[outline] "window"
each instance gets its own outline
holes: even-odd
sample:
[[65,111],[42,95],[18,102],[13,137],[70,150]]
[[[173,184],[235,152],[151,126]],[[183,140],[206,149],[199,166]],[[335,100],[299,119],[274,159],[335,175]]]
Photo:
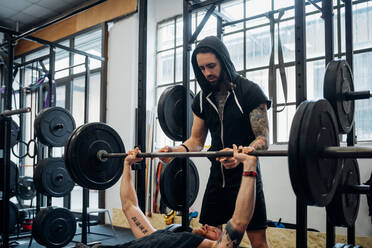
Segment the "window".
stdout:
[[[216,9],[234,21],[246,18],[252,18],[247,21],[223,26],[222,38],[230,53],[231,58],[238,72],[260,85],[266,94],[273,102],[273,108],[269,112],[271,142],[276,143],[287,142],[291,124],[295,111],[295,40],[293,0],[280,0],[276,1],[264,0],[235,0],[222,2]],[[157,33],[157,65],[156,90],[158,98],[165,87],[182,83],[182,18],[178,16],[158,24]],[[323,81],[325,70],[324,22],[318,9],[309,3],[306,7],[307,90],[308,100],[323,98]],[[366,90],[372,88],[372,83],[368,80],[371,76],[367,65],[371,64],[372,42],[372,4],[368,1],[353,1],[353,10],[354,20],[353,24],[355,53],[354,58],[354,82],[356,90]],[[281,82],[279,75],[277,52],[275,53],[276,85],[268,85],[268,72],[271,49],[270,20],[261,15],[277,9],[287,8],[280,22],[280,36],[282,44],[288,87],[288,102],[284,111],[278,112],[285,104]],[[359,141],[372,140],[372,128],[367,124],[372,122],[371,114],[372,108],[371,100],[364,100],[356,102],[356,113],[355,117],[356,131]],[[335,57],[341,58],[345,51],[344,36],[345,32],[344,19],[344,7],[341,5],[341,30],[337,30],[337,10],[335,10]],[[207,35],[216,35],[217,19],[212,15],[198,37],[199,41]],[[157,126],[156,147],[160,147],[171,142],[163,134],[160,127]],[[192,33],[200,22],[205,12],[192,13]],[[195,92],[199,91],[191,65],[190,70],[191,90]],[[277,47],[277,25],[275,25],[275,50]],[[337,45],[337,36],[340,32],[342,43]],[[336,9],[338,1],[333,1]],[[193,50],[198,41],[192,46]],[[339,49],[342,53],[338,54]]]
[[[106,111],[101,105],[101,96],[103,68],[103,62],[89,58],[90,75],[89,86],[89,107],[85,107],[85,56],[75,54],[60,48],[56,48],[55,61],[56,105],[68,109],[74,117],[77,127],[84,123],[85,111],[88,111],[88,122],[101,121],[102,111]],[[98,26],[67,38],[59,42],[61,45],[90,53],[101,57],[103,53],[103,26]],[[24,106],[31,106],[34,112],[24,115],[24,124],[25,130],[23,140],[28,141],[34,137],[33,122],[37,114],[35,110],[40,109],[38,102],[40,95],[38,91],[33,91],[25,96]],[[15,80],[18,85],[25,87],[37,81],[41,76],[47,74],[43,70],[40,62],[36,61],[25,66],[22,66]],[[49,55],[50,47],[44,47],[18,58],[18,63],[23,63],[33,60],[38,60],[40,57]],[[70,197],[70,209],[80,209],[82,206],[82,188],[76,185]],[[23,165],[21,175],[33,176],[33,159],[27,157],[22,161],[18,162]],[[89,207],[98,208],[98,191],[90,190],[89,203]],[[63,198],[52,198],[52,205],[61,207],[69,205],[67,200]],[[53,148],[53,157],[62,157],[64,150],[63,146],[60,148]],[[48,71],[49,68],[49,57],[47,57],[41,60]],[[46,100],[46,84],[42,91],[42,98]],[[19,108],[19,95],[16,94],[17,105]],[[33,153],[32,145],[30,153]],[[16,158],[11,158],[16,162]],[[25,202],[26,205],[31,202]]]

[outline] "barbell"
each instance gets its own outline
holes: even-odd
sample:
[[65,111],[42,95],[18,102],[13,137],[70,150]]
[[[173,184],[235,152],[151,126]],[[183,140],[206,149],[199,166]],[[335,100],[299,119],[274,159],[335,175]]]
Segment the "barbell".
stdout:
[[354,124],[355,102],[354,100],[368,99],[372,97],[370,90],[354,92],[353,74],[351,69],[346,60],[334,60],[329,62],[326,69],[324,78],[323,91],[324,98],[328,100],[331,104],[336,114],[339,130],[340,133],[344,134],[349,133],[352,128]]
[[[364,147],[340,147],[338,128],[335,114],[331,105],[326,99],[314,101],[306,101],[301,104],[296,112],[291,126],[288,150],[268,151],[254,151],[249,154],[256,156],[288,156],[289,171],[292,186],[297,197],[303,200],[307,205],[326,206],[332,200],[338,185],[342,169],[342,158],[372,158],[372,148]],[[107,124],[101,123],[89,123],[79,127],[73,132],[65,146],[65,159],[67,168],[75,182],[83,187],[100,190],[107,189],[117,182],[121,176],[123,168],[123,159],[127,154],[123,143],[117,132]],[[146,158],[151,157],[212,157],[233,156],[233,152],[217,152],[185,152],[163,153],[142,153],[137,156]]]

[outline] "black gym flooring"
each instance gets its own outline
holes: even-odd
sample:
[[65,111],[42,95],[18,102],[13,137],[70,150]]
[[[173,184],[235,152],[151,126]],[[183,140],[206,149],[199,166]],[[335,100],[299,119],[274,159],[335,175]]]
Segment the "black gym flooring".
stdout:
[[[115,237],[110,237],[107,235],[113,235],[112,228],[111,230],[111,225],[99,225],[95,226],[90,226],[90,233],[88,233],[88,244],[92,242],[96,242],[97,241],[104,245],[113,245],[122,244],[130,241],[134,239],[131,230],[124,228],[114,227],[115,233]],[[16,240],[12,239],[10,245],[14,244],[15,246],[9,246],[14,247],[27,248],[29,244],[30,236],[26,238],[18,239]],[[81,235],[78,234],[81,233],[81,228],[77,228],[76,234],[73,241],[81,242]],[[33,239],[31,247],[35,248],[44,247],[40,245]],[[72,242],[65,247],[75,247],[76,242]],[[13,242],[17,242],[17,246],[15,243]]]

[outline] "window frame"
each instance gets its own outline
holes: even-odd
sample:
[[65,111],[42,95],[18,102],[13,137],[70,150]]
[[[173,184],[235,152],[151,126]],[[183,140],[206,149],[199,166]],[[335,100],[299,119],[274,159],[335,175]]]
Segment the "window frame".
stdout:
[[[228,35],[233,35],[239,33],[243,33],[243,50],[244,54],[243,59],[243,70],[236,71],[240,74],[245,75],[248,73],[262,70],[269,69],[269,65],[260,66],[247,68],[247,58],[246,54],[247,48],[247,39],[246,32],[252,30],[266,26],[270,27],[270,22],[268,19],[267,22],[247,27],[247,21],[242,21],[238,23],[243,23],[243,27],[230,32],[222,32],[222,38]],[[345,55],[345,51],[341,51],[345,41],[339,42],[340,38],[339,38],[341,30],[339,30],[340,25],[338,22],[343,18],[336,19],[338,14],[338,7],[340,10],[341,16],[345,14],[341,12],[344,8],[344,4],[339,5],[341,6],[334,5],[335,15],[335,33],[334,37],[335,47],[335,58],[341,58]],[[287,144],[289,141],[278,141],[278,112],[271,111],[272,129],[272,138],[273,136],[272,144]],[[175,43],[174,47],[166,49],[169,50],[174,49],[174,56],[176,56],[176,48],[182,48],[182,44],[177,46],[176,41],[177,18],[183,17],[182,15],[179,15],[163,20],[157,23],[157,33],[158,35],[159,26],[171,21],[173,21],[175,31],[174,38]],[[277,95],[279,89],[276,84],[268,85],[268,93],[276,109],[279,109],[285,105],[284,103],[278,103]],[[166,84],[158,85],[157,78],[157,70],[156,69],[155,81],[156,100],[158,97],[158,89],[162,87],[167,87],[175,85],[182,84],[182,81],[175,81],[175,75],[176,71],[174,68],[173,72],[174,81]],[[306,17],[318,15],[322,12],[314,8],[310,3],[309,9],[306,13]],[[325,60],[325,55],[320,56],[307,57],[305,61],[307,63]],[[372,52],[372,44],[370,47],[353,50],[355,55],[370,52]],[[263,17],[257,17],[253,18],[247,17],[246,10],[246,6],[247,0],[242,0],[240,4],[242,4],[244,9],[244,19],[248,18],[253,20]],[[295,66],[295,58],[285,61],[285,69]],[[295,17],[293,14],[280,20],[280,23],[294,21]],[[198,12],[193,12],[192,20],[196,22],[192,25],[196,26],[197,20]],[[366,2],[365,0],[353,0],[353,6]],[[197,85],[195,79],[191,79],[190,83],[195,82],[192,90],[196,93]],[[229,0],[217,5],[219,9],[223,8],[223,4],[227,2],[233,2],[233,0]],[[159,38],[157,34],[156,39],[156,55],[163,50],[158,51],[157,46]],[[275,60],[274,67],[275,73],[279,68],[279,64]],[[278,9],[274,9],[274,0],[271,0],[271,11],[275,11]],[[297,102],[288,101],[287,106],[295,105]],[[372,140],[368,139],[364,139],[359,142],[371,142]],[[288,7],[282,9],[290,10],[293,5]],[[157,69],[158,60],[156,56],[156,68]],[[295,91],[294,89],[288,88],[288,93],[290,90]],[[275,42],[277,43],[277,38],[275,38]],[[174,67],[176,63],[174,58]],[[194,44],[198,44],[197,40]],[[227,27],[228,25],[223,26]]]
[[[59,43],[67,41],[69,43],[68,47],[76,48],[74,42],[75,38],[94,31],[100,30],[101,32],[100,36],[101,42],[100,48],[101,50],[101,57],[107,58],[107,23],[101,23],[63,38],[54,42],[55,43]],[[68,71],[68,75],[60,78],[55,79],[56,88],[65,86],[65,108],[72,113],[72,101],[73,89],[72,85],[75,79],[79,78],[85,75],[85,68],[83,72],[74,73],[73,68],[69,68]],[[107,89],[106,91],[107,83],[106,79],[107,71],[107,61],[101,61],[100,67],[90,70],[90,77],[94,76],[96,73],[100,73],[100,113],[99,122],[106,122],[106,97]],[[49,49],[49,46],[45,45],[16,57],[15,60],[21,60],[21,63],[26,62],[26,57],[33,54],[37,53],[46,48]],[[97,203],[99,208],[105,208],[105,191],[98,191]],[[71,193],[63,198],[63,207],[71,209],[72,197],[71,199]],[[74,65],[74,57],[75,53],[69,51],[65,51],[68,53],[69,63],[68,67]],[[43,85],[41,88],[41,97],[44,99],[46,92],[47,94],[48,85]],[[26,93],[24,96],[24,103],[26,103],[27,96],[31,93]],[[22,168],[19,175],[24,175],[24,169]],[[85,113],[90,107],[84,106],[84,111]],[[29,126],[25,119],[24,120],[24,126]],[[23,70],[21,77],[24,78],[25,70]],[[25,132],[22,132],[23,136],[22,141],[25,137]],[[90,205],[93,203],[89,200]],[[19,163],[22,163],[21,158]]]

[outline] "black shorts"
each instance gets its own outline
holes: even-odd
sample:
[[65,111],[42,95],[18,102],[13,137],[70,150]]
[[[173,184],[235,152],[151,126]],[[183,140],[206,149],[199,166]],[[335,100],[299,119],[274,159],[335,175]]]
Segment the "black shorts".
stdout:
[[[240,186],[240,182],[232,184],[226,184],[224,188],[222,188],[222,181],[213,177],[215,173],[211,173],[204,196],[202,206],[200,218],[200,223],[216,226],[227,223],[231,218],[234,212],[236,199]],[[267,228],[267,221],[266,210],[262,180],[258,163],[257,168],[258,175],[256,181],[256,199],[254,213],[252,218],[246,230],[258,230]],[[241,171],[237,170],[240,180],[241,178]]]

